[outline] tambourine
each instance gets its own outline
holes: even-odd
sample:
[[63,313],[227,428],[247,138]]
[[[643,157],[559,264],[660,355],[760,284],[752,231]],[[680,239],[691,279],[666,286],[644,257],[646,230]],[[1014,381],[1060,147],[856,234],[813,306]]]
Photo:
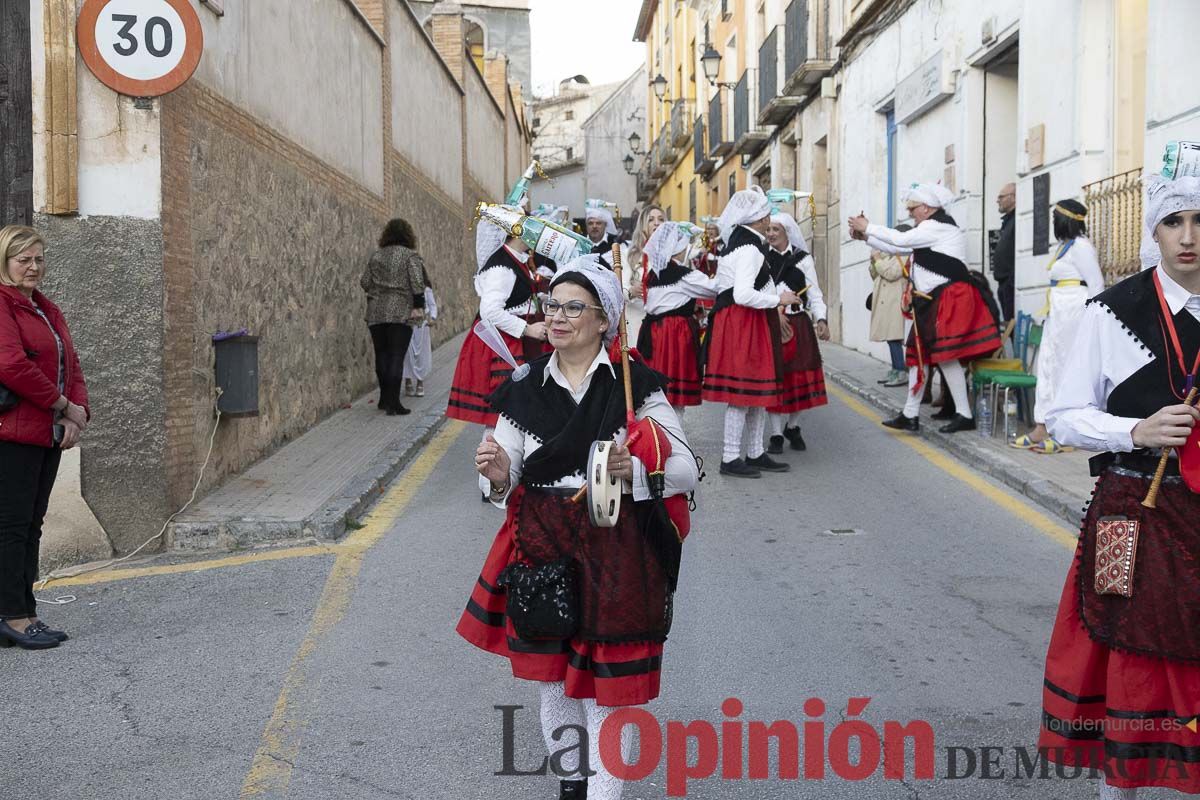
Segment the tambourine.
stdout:
[[622,483],[619,478],[609,473],[608,464],[610,451],[615,443],[611,441],[594,441],[590,449],[587,473],[587,499],[590,521],[593,526],[607,528],[615,527],[620,510],[621,501]]

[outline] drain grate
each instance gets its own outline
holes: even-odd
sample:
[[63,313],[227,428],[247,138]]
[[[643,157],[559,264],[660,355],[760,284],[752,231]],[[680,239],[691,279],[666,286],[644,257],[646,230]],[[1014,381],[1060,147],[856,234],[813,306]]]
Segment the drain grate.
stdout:
[[838,537],[857,536],[865,534],[863,530],[855,528],[835,528],[833,529],[826,530],[821,533],[822,536]]

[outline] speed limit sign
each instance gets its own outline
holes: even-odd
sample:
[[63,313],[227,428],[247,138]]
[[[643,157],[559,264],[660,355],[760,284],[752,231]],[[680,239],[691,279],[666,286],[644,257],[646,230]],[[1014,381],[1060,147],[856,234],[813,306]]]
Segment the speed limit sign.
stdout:
[[177,89],[190,78],[199,63],[203,49],[203,34],[199,18],[188,0],[85,0],[77,25],[77,42],[84,62],[100,81],[117,92],[134,97],[151,97],[163,95]]

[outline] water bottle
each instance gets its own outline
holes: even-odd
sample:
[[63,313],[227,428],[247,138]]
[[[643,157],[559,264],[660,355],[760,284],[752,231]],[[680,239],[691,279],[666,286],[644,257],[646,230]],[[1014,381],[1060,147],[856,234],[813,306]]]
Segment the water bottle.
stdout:
[[988,394],[982,390],[977,398],[976,409],[977,431],[981,437],[990,438],[992,427],[992,409]]

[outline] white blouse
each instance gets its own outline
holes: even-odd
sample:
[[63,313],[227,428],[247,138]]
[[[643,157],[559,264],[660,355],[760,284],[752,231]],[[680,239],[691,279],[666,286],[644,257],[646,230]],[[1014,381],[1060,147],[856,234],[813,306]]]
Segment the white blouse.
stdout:
[[717,277],[710,277],[697,270],[690,269],[681,280],[673,284],[649,287],[646,294],[645,308],[646,314],[659,314],[679,308],[694,299],[711,299],[717,295]]
[[[512,308],[505,308],[505,303],[515,288],[517,277],[510,268],[493,267],[476,274],[474,282],[476,291],[480,298],[480,317],[489,320],[493,325],[509,335],[518,338],[522,336],[527,323],[521,316],[537,313],[536,296],[522,304]],[[510,249],[505,244],[504,248],[519,264],[527,264],[528,253],[518,253]]]
[[[958,260],[965,264],[967,259],[965,234],[959,227],[927,218],[911,230],[903,232],[876,224],[869,224],[867,230],[867,243],[870,247],[892,255],[910,255],[914,249],[928,248]],[[922,267],[914,262],[911,271],[911,280],[916,291],[929,294],[938,287],[950,281],[945,277]]]
[[[761,251],[752,247],[744,246],[738,248],[728,255],[719,257],[716,284],[718,294],[727,290],[732,290],[734,302],[739,305],[761,309],[776,308],[780,303],[780,297],[773,281],[768,280],[767,284],[759,291],[753,287],[763,265],[764,257]],[[763,242],[766,238],[752,229],[746,228]]]
[[[687,439],[678,416],[660,389],[650,394],[636,413],[636,419],[653,418],[669,435],[673,450],[665,465],[665,497],[693,491],[700,480],[697,465],[687,445]],[[492,434],[496,441],[506,452],[510,460],[510,490],[499,498],[490,494],[491,487],[487,477],[479,476],[480,491],[489,497],[496,506],[506,507],[508,496],[520,481],[524,459],[539,449],[543,443],[535,436],[520,430],[502,413]],[[552,353],[542,376],[532,373],[524,380],[552,380],[569,392],[576,403],[580,402],[590,387],[593,374],[600,368],[607,369],[616,377],[615,369],[608,357],[607,349],[602,347],[588,369],[585,378],[577,389],[572,388],[558,366],[558,352]],[[651,499],[645,467],[638,458],[632,456],[633,482],[626,483],[624,494],[632,493],[634,501]],[[577,489],[584,485],[584,476],[571,475],[554,482],[553,488]],[[622,445],[628,436],[626,427],[620,427],[613,440]]]
[[[1092,451],[1129,452],[1133,450],[1132,430],[1142,420],[1109,414],[1106,410],[1109,396],[1115,388],[1155,359],[1120,322],[1100,304],[1092,303],[1086,308],[1070,351],[1053,401],[1046,414],[1047,426],[1052,436],[1062,444]],[[1200,295],[1192,295],[1158,266],[1165,299],[1173,315],[1185,308],[1200,322]]]
[[[797,265],[805,277],[807,289],[804,296],[807,300],[808,306],[807,310],[812,319],[819,321],[827,320],[827,307],[818,280],[813,257],[810,253]],[[793,252],[790,247],[784,254]]]

